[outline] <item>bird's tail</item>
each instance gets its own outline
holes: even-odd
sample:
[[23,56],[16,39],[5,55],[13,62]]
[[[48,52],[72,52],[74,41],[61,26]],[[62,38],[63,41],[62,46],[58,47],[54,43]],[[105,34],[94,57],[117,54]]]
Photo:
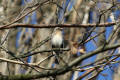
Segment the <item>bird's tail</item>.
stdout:
[[59,64],[59,54],[55,52],[53,52],[53,54],[55,58],[55,63],[58,64]]
[[58,64],[59,64],[59,55],[55,54],[54,57],[55,55],[55,63]]

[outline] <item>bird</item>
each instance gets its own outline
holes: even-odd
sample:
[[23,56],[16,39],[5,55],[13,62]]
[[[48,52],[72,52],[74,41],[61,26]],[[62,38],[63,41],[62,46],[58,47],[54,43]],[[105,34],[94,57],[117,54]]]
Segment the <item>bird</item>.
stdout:
[[[51,38],[52,49],[57,48],[63,48],[63,39],[64,41],[63,36],[62,32],[63,28],[57,27],[56,27],[53,32]],[[60,52],[61,54],[60,50],[56,50],[58,51],[53,51],[54,54],[53,54],[55,57],[55,63],[58,64],[59,64],[59,59],[58,59]]]

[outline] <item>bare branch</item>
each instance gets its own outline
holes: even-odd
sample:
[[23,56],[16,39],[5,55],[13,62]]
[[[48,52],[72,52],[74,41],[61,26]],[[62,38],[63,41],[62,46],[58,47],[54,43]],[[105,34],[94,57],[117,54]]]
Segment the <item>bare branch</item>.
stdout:
[[62,27],[62,28],[65,27],[80,27],[84,28],[93,27],[111,27],[111,26],[116,24],[116,22],[107,22],[109,23],[104,23],[96,24],[92,23],[94,24],[39,24],[41,25],[37,24],[33,25],[34,24],[22,24],[18,23],[17,25],[17,23],[9,26],[0,26],[0,29],[7,29],[20,27],[25,28],[49,28]]
[[0,79],[4,79],[3,78],[8,80],[12,80],[10,79],[15,80],[30,79],[34,79],[41,78],[45,77],[58,75],[63,74],[71,70],[72,67],[78,64],[82,61],[90,57],[105,51],[113,49],[120,47],[120,44],[116,44],[114,45],[110,45],[103,48],[103,46],[100,47],[94,51],[87,54],[85,54],[77,58],[71,62],[66,66],[64,66],[58,69],[51,71],[45,71],[41,73],[33,75],[29,74],[23,75],[15,75],[5,76],[1,76]]

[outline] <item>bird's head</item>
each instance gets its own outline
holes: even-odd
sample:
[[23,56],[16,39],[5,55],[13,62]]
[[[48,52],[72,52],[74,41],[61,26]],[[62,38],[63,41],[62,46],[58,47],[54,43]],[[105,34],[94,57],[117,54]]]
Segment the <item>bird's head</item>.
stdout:
[[63,29],[64,28],[57,27],[53,30],[56,31],[62,31]]

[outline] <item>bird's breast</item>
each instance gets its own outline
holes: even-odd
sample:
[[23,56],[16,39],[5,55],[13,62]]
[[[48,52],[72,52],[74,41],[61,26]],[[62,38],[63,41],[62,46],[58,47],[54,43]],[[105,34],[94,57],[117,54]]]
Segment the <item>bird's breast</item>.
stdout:
[[54,35],[56,36],[53,36],[52,40],[52,44],[55,46],[61,46],[63,41],[63,40],[62,36],[58,35]]

